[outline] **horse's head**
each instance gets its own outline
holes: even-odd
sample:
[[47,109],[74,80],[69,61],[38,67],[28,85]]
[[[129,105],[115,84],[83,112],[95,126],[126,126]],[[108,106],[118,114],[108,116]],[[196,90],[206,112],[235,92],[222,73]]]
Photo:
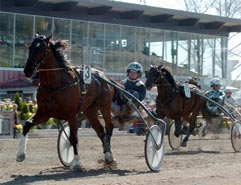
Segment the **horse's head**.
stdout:
[[45,36],[41,35],[36,35],[36,36],[31,44],[29,48],[29,52],[27,62],[24,69],[25,76],[28,78],[32,76],[35,71],[39,69],[38,68],[41,64],[41,63],[44,59],[48,51],[49,43],[52,36],[52,35],[46,38]]
[[156,84],[157,84],[161,76],[162,78],[163,76],[162,72],[160,68],[161,67],[151,65],[149,71],[146,71],[146,80],[145,85],[148,90],[149,90]]

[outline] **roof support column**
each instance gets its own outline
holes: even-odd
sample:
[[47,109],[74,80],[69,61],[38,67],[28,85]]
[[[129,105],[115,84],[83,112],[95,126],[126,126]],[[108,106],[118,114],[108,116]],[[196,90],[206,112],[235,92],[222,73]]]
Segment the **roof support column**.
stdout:
[[228,38],[226,37],[221,37],[221,63],[222,67],[221,65],[222,71],[222,78],[226,78],[227,76],[227,61],[228,59],[227,54],[228,42]]

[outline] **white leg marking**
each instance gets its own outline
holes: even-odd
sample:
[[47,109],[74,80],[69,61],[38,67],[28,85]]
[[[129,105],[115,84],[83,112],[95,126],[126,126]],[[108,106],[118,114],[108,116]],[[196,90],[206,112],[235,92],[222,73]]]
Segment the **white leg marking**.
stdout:
[[20,162],[24,160],[25,158],[26,146],[28,135],[28,134],[25,136],[21,135],[19,143],[17,158],[17,160],[16,158],[17,162]]
[[73,167],[77,169],[80,169],[81,167],[79,160],[79,155],[74,155]]
[[112,154],[110,152],[106,152],[105,155],[105,162],[108,164],[112,163],[114,160]]

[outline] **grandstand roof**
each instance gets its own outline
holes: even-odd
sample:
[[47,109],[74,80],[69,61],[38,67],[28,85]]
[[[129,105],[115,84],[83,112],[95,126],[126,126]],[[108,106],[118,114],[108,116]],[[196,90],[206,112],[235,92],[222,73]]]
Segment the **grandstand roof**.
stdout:
[[231,32],[241,32],[241,21],[238,19],[203,14],[184,11],[162,8],[143,5],[126,3],[114,1],[104,0],[47,0],[0,0],[1,11],[36,15],[40,15],[83,20],[109,23],[154,28],[179,31],[197,33],[214,35],[227,36]]

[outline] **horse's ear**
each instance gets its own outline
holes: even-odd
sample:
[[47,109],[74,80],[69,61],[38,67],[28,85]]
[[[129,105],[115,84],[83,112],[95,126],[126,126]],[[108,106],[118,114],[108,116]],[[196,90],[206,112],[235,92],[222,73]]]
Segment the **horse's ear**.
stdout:
[[50,40],[51,40],[52,36],[53,35],[51,35],[49,36],[45,39],[48,44]]
[[160,70],[164,67],[161,65],[160,64],[157,68],[159,69],[157,70]]

